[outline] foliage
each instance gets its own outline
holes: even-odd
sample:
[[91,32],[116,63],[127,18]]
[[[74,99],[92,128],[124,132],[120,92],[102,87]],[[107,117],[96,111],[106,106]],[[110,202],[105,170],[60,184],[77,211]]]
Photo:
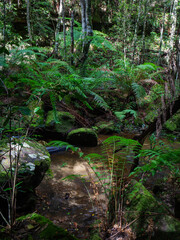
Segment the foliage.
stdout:
[[174,149],[168,145],[166,145],[163,141],[159,140],[160,141],[156,140],[156,139],[154,135],[152,135],[150,139],[151,143],[151,148],[149,149],[142,149],[137,157],[141,158],[143,164],[142,166],[138,166],[135,170],[135,174],[143,173],[148,174],[152,174],[153,177],[157,172],[161,171],[165,171],[165,169],[168,169],[174,177],[180,176],[180,170],[177,164],[179,164],[180,158],[180,149]]
[[108,138],[102,142],[102,154],[93,153],[85,156],[85,158],[94,172],[100,185],[100,187],[105,194],[108,200],[108,209],[109,211],[107,217],[109,222],[112,222],[113,220],[118,218],[118,214],[122,211],[122,198],[124,182],[124,179],[127,173],[127,165],[128,161],[133,155],[133,149],[138,143],[137,141],[117,136],[113,136]]

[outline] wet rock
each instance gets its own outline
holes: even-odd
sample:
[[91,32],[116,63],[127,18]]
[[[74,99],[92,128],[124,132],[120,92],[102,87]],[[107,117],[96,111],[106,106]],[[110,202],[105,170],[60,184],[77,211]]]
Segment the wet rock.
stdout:
[[90,147],[97,146],[97,144],[98,140],[97,135],[93,129],[87,128],[79,128],[74,130],[73,130],[69,133],[67,137],[67,141],[71,144],[78,146],[83,146]]
[[48,131],[59,133],[61,135],[65,135],[71,130],[72,130],[75,124],[75,117],[68,112],[58,111],[56,112],[56,116],[57,120],[56,118],[55,120],[54,111],[49,111],[47,115],[46,122],[46,127]]
[[102,121],[97,123],[96,123],[95,127],[97,127],[97,129],[98,133],[103,134],[111,134],[117,131],[115,131],[114,123],[112,121],[108,122]]
[[50,156],[48,152],[44,146],[37,142],[28,140],[18,139],[14,139],[10,146],[8,143],[6,146],[1,147],[1,156],[3,156],[1,160],[0,169],[0,182],[1,186],[3,186],[2,190],[2,194],[0,194],[0,207],[5,210],[7,207],[7,200],[9,197],[9,191],[3,191],[9,188],[9,183],[11,180],[11,173],[13,178],[16,171],[16,167],[18,166],[16,183],[17,187],[17,208],[19,211],[23,211],[28,208],[32,209],[35,204],[35,198],[34,189],[39,185],[43,178],[50,165],[51,159],[50,161]]
[[126,206],[125,207],[125,217],[128,223],[132,221],[135,222],[131,225],[132,229],[136,234],[138,239],[148,239],[151,235],[151,239],[162,240],[167,240],[171,239],[175,240],[179,240],[180,232],[180,222],[171,215],[166,207],[157,201],[151,193],[139,182],[132,180],[131,183],[126,190],[125,197]]
[[[78,240],[78,239],[71,235],[65,230],[64,229],[53,224],[51,221],[44,217],[38,214],[34,213],[33,214],[29,214],[25,216],[23,216],[17,219],[16,223],[13,229],[13,239],[28,239],[41,240],[39,239],[48,240],[60,239],[63,240]],[[11,237],[10,230],[9,233],[6,229],[2,229],[0,232],[0,239],[3,240],[8,240],[12,239]]]

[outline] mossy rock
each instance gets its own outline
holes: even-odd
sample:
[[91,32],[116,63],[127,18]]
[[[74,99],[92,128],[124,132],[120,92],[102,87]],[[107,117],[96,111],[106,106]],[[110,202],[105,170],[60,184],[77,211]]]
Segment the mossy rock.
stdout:
[[102,121],[97,123],[96,122],[95,127],[97,127],[97,129],[98,133],[103,134],[111,134],[117,131],[115,131],[114,123],[112,121],[108,122]]
[[[11,153],[9,150],[10,148],[8,145],[0,147],[1,153],[3,155],[3,159],[1,160],[0,169],[0,185],[3,186],[3,189],[9,189],[9,181],[14,177],[14,173],[16,168],[17,162],[16,160],[18,159],[18,169],[16,181],[17,186],[17,210],[20,211],[33,210],[35,203],[36,199],[35,194],[35,188],[39,185],[43,178],[46,172],[49,168],[51,162],[50,155],[45,146],[35,141],[26,140],[22,139],[14,139],[11,145]],[[3,197],[3,194],[0,194],[0,211],[3,212],[4,216],[8,217],[8,204],[7,200],[9,197],[10,191],[6,190],[5,200]],[[3,220],[0,215],[0,225]],[[12,165],[12,171],[10,170]],[[10,177],[12,172],[12,178]],[[12,154],[10,158],[10,153]]]
[[28,176],[31,178],[31,182],[34,187],[37,187],[41,181],[45,173],[49,168],[51,161],[49,152],[46,149],[46,147],[39,143],[35,141],[26,140],[22,139],[13,139],[13,141],[11,144],[11,160],[10,158],[10,154],[9,150],[10,148],[9,144],[1,146],[0,147],[1,154],[3,154],[3,158],[1,162],[0,169],[0,182],[5,181],[4,176],[8,177],[6,172],[10,172],[9,169],[11,165],[11,163],[14,168],[16,163],[15,159],[19,156],[18,162],[19,166],[18,170],[20,174],[24,176]]
[[171,239],[175,240],[179,240],[180,232],[180,223],[177,219],[170,215],[166,207],[157,201],[151,193],[144,187],[142,183],[132,180],[131,183],[126,190],[125,195],[125,203],[126,201],[125,210],[125,217],[128,223],[135,221],[131,226],[132,230],[136,233],[137,239],[142,240],[147,239],[151,234],[151,239],[158,240],[167,240]]
[[58,111],[56,112],[56,116],[57,120],[56,118],[55,120],[54,111],[49,111],[47,115],[46,122],[46,126],[55,132],[64,134],[70,132],[68,131],[72,130],[75,124],[75,117],[68,112]]
[[[53,240],[57,239],[66,240],[78,240],[78,239],[71,235],[66,231],[62,228],[55,225],[48,219],[38,214],[34,213],[33,214],[29,214],[25,216],[23,216],[17,219],[16,223],[13,230],[13,235],[14,239],[29,240]],[[10,237],[10,233],[8,233],[4,228],[0,232],[0,239],[3,240],[8,240],[13,239]]]
[[67,137],[67,141],[71,144],[78,146],[83,146],[90,147],[97,146],[98,139],[97,135],[93,129],[87,128],[80,128],[73,130],[69,133]]

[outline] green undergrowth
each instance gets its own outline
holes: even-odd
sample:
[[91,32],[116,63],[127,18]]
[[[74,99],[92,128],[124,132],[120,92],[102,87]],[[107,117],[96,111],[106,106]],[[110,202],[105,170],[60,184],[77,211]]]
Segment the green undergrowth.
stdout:
[[[33,214],[29,214],[25,216],[18,218],[15,226],[15,230],[13,230],[13,235],[17,237],[16,239],[19,239],[20,235],[21,235],[21,239],[25,240],[40,240],[38,239],[45,240],[52,240],[56,239],[67,240],[78,240],[74,236],[70,235],[67,231],[62,228],[55,225],[49,220],[46,218],[38,214],[34,213]],[[8,234],[3,228],[0,233],[0,239],[3,240],[8,240],[12,239],[9,232],[9,234]],[[19,226],[19,229],[16,229],[16,225]]]

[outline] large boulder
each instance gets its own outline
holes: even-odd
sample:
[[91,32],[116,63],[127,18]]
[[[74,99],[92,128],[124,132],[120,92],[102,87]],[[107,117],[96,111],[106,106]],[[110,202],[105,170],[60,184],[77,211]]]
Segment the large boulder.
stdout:
[[75,117],[68,112],[61,111],[57,111],[56,114],[56,118],[55,120],[55,115],[53,110],[48,112],[46,120],[46,128],[50,130],[51,132],[55,132],[60,134],[61,135],[65,135],[74,128],[75,122]]
[[83,146],[90,147],[97,146],[97,144],[98,140],[97,135],[93,129],[87,128],[80,128],[70,131],[67,137],[67,140],[70,144],[78,146]]
[[[39,185],[49,167],[51,162],[49,153],[43,145],[37,142],[28,140],[18,139],[14,138],[12,143],[1,147],[1,156],[2,156],[0,164],[0,185],[4,187],[0,190],[2,190],[2,194],[0,194],[0,206],[5,212],[5,216],[7,213],[6,209],[7,207],[7,200],[9,197],[9,191],[6,189],[9,189],[9,184],[12,179],[14,179],[14,175],[18,177],[16,178],[17,194],[17,209],[23,211],[28,208],[32,209],[35,203],[35,196],[34,192],[35,188]],[[18,170],[16,175],[16,166],[18,166]]]
[[78,239],[71,235],[65,230],[62,228],[55,225],[48,219],[38,214],[34,213],[33,214],[29,214],[21,217],[16,220],[16,223],[11,233],[9,229],[5,229],[0,230],[0,240],[11,240],[12,238],[12,232],[13,234],[13,239],[23,239],[44,240],[53,240],[57,239],[66,240],[78,240]]
[[125,192],[125,217],[128,223],[132,223],[131,226],[132,229],[136,234],[138,240],[142,240],[150,238],[156,240],[167,240],[171,239],[175,240],[179,240],[180,232],[180,221],[175,218],[169,213],[168,209],[163,204],[158,202],[150,192],[144,187],[142,183],[132,180]]
[[97,127],[97,130],[99,134],[111,134],[115,132],[116,132],[115,127],[113,121],[105,122],[106,121],[101,121],[97,123],[96,122],[95,127]]

